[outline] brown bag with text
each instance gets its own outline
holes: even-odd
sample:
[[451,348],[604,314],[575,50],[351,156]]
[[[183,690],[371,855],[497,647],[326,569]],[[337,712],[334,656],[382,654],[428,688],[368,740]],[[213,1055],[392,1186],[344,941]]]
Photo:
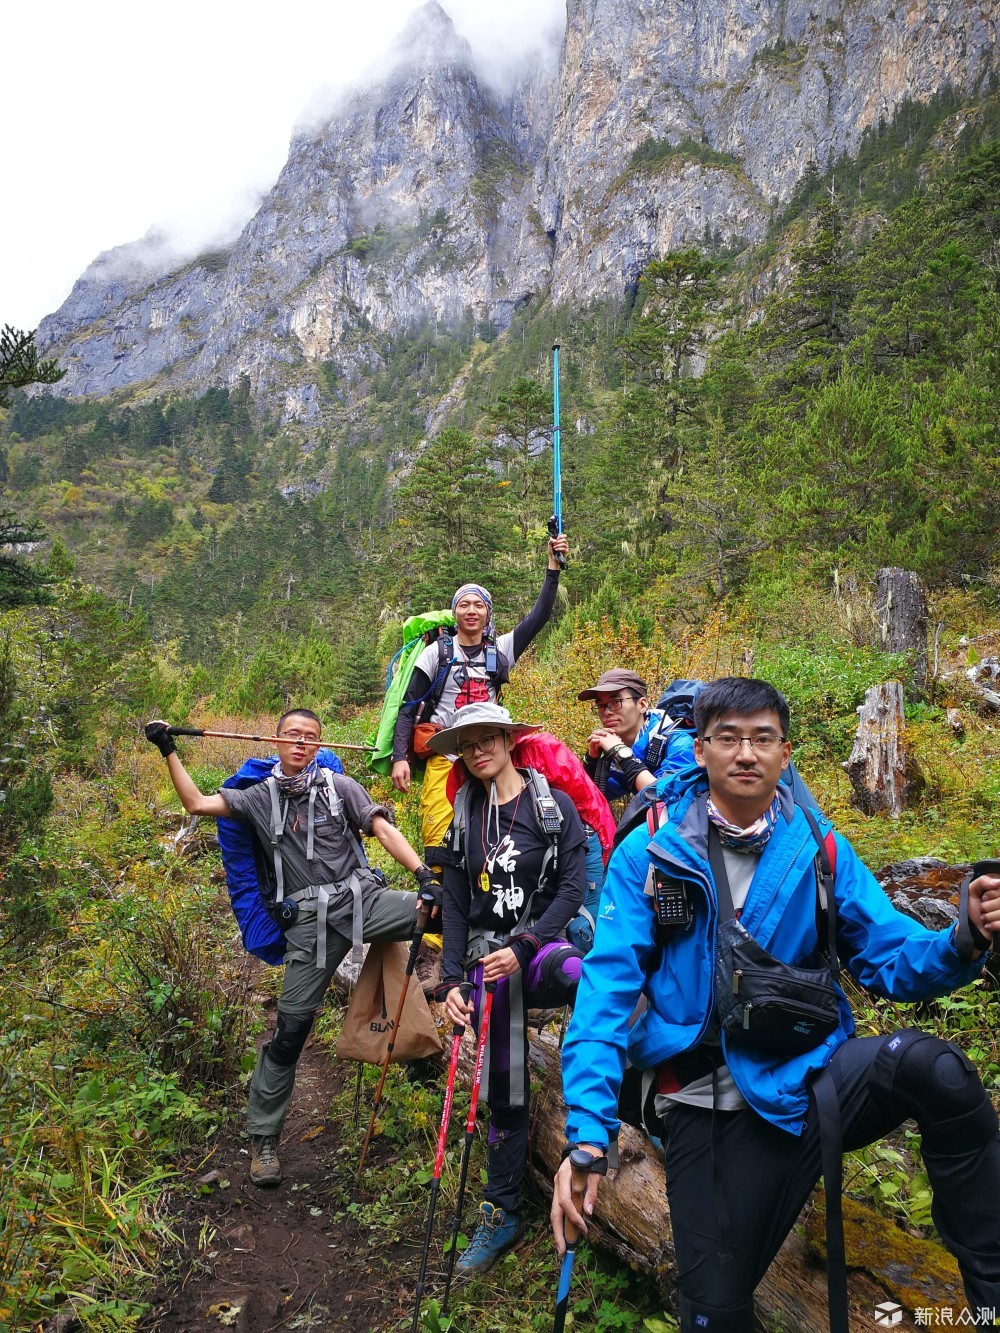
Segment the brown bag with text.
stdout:
[[[337,1058],[364,1062],[379,1066],[383,1064],[403,985],[409,949],[402,941],[374,942],[370,947],[349,1004],[336,1050]],[[442,1043],[419,982],[411,977],[392,1054],[392,1061],[419,1059],[441,1052]]]

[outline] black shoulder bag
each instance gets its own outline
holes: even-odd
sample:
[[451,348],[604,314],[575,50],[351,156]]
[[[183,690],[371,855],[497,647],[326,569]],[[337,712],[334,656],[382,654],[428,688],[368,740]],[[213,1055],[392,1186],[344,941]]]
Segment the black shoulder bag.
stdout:
[[836,931],[833,875],[817,825],[813,830],[825,863],[820,879],[826,887],[827,957],[819,953],[819,967],[792,966],[777,959],[760,946],[736,918],[722,846],[716,827],[709,823],[708,857],[717,891],[719,917],[716,962],[716,1000],[719,1025],[727,1040],[779,1056],[793,1056],[814,1048],[836,1031],[840,1023],[839,996],[834,982],[839,974],[835,941]]

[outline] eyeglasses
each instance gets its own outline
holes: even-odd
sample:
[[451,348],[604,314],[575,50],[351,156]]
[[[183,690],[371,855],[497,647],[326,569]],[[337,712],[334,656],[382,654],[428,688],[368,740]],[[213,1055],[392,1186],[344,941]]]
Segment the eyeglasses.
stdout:
[[624,705],[636,698],[633,694],[629,694],[625,696],[601,701],[595,701],[594,706],[595,711],[599,714],[603,712],[620,712]]
[[311,733],[303,733],[296,731],[281,733],[278,738],[281,741],[319,745],[321,741],[319,737]]
[[477,751],[487,755],[494,752],[497,738],[504,733],[497,732],[483,736],[474,741],[459,744],[459,752],[464,760],[471,760]]
[[765,733],[755,736],[740,736],[730,733],[718,733],[713,736],[702,737],[702,744],[714,744],[719,751],[725,754],[736,754],[746,742],[753,751],[763,756],[775,753],[787,741],[786,737],[773,733]]

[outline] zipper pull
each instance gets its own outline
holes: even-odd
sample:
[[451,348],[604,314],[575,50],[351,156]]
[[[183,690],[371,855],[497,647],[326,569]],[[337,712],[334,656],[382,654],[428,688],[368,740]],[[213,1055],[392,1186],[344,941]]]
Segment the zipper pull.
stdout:
[[731,987],[731,993],[738,996],[740,988],[740,980],[743,972],[737,968],[733,973]]
[[750,1016],[751,1006],[748,1002],[744,1007],[742,1028],[743,1027],[744,1031],[748,1031],[750,1027]]

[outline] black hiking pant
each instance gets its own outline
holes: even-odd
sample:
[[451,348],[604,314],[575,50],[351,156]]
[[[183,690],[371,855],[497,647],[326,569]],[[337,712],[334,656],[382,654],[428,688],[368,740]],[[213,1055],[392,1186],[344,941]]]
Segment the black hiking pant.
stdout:
[[[753,1333],[753,1294],[821,1175],[820,1140],[815,1106],[812,1102],[806,1128],[799,1138],[779,1129],[749,1109],[722,1113],[675,1103],[663,1119],[668,1198],[676,1255],[682,1333]],[[953,1132],[946,1117],[932,1125],[903,1098],[888,1101],[876,1092],[872,1066],[887,1038],[851,1038],[834,1053],[830,1068],[839,1101],[845,1152],[876,1142],[914,1114],[923,1135],[922,1154],[933,1191],[932,1216],[942,1239],[958,1260],[971,1310],[1000,1312],[1000,1134],[982,1130],[983,1115],[977,1119],[978,1133],[955,1121]],[[720,1212],[728,1215],[727,1226],[720,1222]],[[984,1312],[979,1322],[992,1326]],[[942,1052],[953,1049],[939,1041]]]

